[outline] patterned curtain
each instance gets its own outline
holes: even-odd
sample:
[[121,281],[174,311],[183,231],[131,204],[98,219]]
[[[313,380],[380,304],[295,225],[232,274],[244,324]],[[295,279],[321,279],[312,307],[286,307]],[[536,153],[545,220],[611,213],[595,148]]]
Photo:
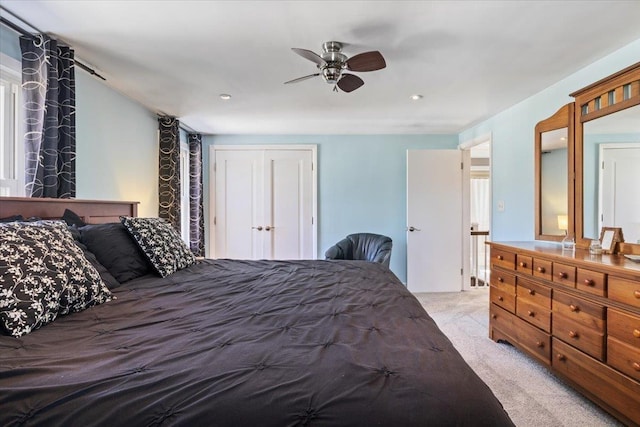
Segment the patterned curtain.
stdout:
[[189,134],[188,142],[189,148],[189,170],[190,218],[190,250],[197,256],[204,256],[205,252],[204,243],[204,225],[203,202],[202,154],[202,134]]
[[76,156],[75,125],[75,86],[74,53],[71,48],[59,45],[56,40],[44,35],[20,36],[20,45],[22,53],[22,80],[23,98],[25,102],[25,187],[26,195],[32,197],[75,198],[76,188],[75,163]]
[[180,233],[181,229],[180,162],[179,121],[174,117],[164,116],[158,118],[159,124],[159,217],[165,219]]

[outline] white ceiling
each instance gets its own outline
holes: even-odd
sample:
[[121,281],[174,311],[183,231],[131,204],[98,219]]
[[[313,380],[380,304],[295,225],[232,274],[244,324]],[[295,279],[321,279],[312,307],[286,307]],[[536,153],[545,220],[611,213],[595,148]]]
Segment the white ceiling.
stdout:
[[[386,134],[457,133],[521,101],[604,56],[640,38],[640,0],[621,1],[208,1],[2,0],[2,6],[40,30],[60,38],[75,48],[76,55],[107,78],[107,84],[156,112],[177,116],[184,124],[201,133],[230,134]],[[291,52],[291,46],[320,52],[322,42],[333,40],[345,43],[347,56],[378,49],[386,59],[387,69],[359,74],[366,84],[352,93],[335,93],[320,77],[285,86],[282,82],[316,72],[315,64]],[[408,96],[418,93],[425,98],[412,102]],[[224,92],[233,95],[227,102],[218,97]]]

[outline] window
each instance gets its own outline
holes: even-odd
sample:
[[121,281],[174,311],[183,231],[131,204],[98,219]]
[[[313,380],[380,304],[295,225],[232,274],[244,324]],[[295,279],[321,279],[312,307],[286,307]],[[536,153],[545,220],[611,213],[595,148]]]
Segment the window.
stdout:
[[24,196],[24,144],[22,138],[22,129],[21,92],[21,66],[19,61],[0,53],[0,196]]

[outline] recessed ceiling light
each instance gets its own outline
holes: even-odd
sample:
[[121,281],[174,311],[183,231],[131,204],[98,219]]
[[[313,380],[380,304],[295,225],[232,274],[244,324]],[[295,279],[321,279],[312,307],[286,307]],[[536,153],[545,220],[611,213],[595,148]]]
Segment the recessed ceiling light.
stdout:
[[411,95],[410,98],[411,99],[415,101],[419,100],[423,98],[423,96],[418,94],[413,94],[415,95]]
[[227,100],[231,99],[231,95],[227,94],[221,94],[219,95],[221,99],[226,100]]

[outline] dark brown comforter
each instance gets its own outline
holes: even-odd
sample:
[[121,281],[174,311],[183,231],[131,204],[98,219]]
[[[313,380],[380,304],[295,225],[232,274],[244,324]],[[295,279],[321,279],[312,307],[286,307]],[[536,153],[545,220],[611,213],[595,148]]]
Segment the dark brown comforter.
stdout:
[[388,269],[378,264],[355,261],[254,261],[206,260],[163,279],[147,277],[135,280],[114,291],[117,300],[62,318],[21,338],[0,336],[0,425],[87,426],[141,426],[164,425],[203,426],[360,426],[513,425],[492,392],[468,366],[417,301]]

